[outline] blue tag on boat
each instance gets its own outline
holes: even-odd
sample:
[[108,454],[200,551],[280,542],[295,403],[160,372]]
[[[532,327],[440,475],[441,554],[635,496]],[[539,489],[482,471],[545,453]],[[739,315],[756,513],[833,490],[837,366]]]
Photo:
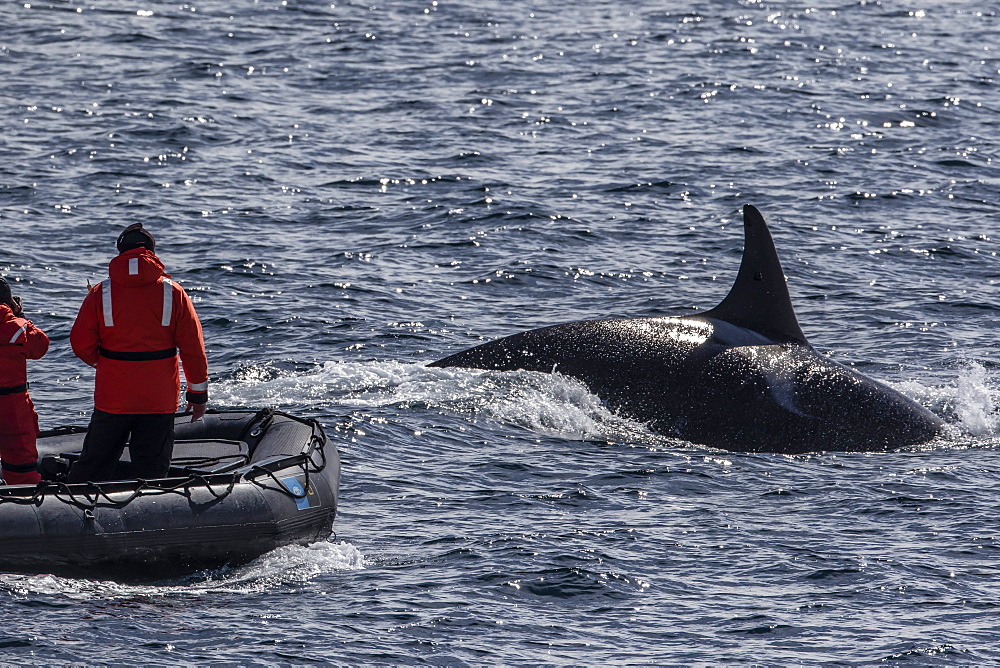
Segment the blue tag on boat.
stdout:
[[308,494],[300,481],[296,477],[282,478],[282,483],[290,493],[294,495],[296,504],[299,510],[307,509],[311,506],[310,499],[313,495],[311,491]]

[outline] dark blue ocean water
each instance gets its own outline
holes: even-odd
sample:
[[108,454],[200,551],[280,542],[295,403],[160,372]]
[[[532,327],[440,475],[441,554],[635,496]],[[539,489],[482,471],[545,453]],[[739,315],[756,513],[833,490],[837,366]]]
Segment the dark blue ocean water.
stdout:
[[[29,371],[43,427],[87,422],[93,378],[69,349],[68,332],[88,283],[102,279],[120,227],[140,220],[156,234],[159,255],[196,301],[208,341],[214,407],[271,405],[322,420],[344,457],[341,510],[329,543],[280,549],[247,566],[147,584],[0,574],[0,649],[9,663],[110,663],[697,664],[992,663],[1000,660],[998,345],[1000,258],[1000,22],[994,2],[741,2],[385,0],[163,2],[0,2],[0,273],[17,282],[30,317],[52,335],[53,349]],[[736,273],[742,245],[739,208],[758,205],[771,225],[802,328],[818,349],[902,390],[949,421],[948,437],[924,447],[890,454],[751,455],[719,451],[658,437],[614,415],[573,380],[545,375],[429,369],[423,364],[475,343],[536,326],[592,317],[685,314],[721,301]]]

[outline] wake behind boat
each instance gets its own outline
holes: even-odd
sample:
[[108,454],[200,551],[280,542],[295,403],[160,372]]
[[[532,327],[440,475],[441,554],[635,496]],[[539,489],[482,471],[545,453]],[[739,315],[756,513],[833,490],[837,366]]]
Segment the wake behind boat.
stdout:
[[175,446],[168,478],[153,480],[131,480],[127,449],[114,474],[115,482],[63,483],[71,463],[79,456],[86,427],[65,427],[41,433],[38,438],[39,468],[44,479],[37,485],[0,486],[0,571],[152,578],[247,562],[281,545],[312,543],[330,536],[336,511],[340,472],[339,455],[317,422],[266,409],[255,411],[211,411],[200,421],[191,423],[188,415],[175,416]]

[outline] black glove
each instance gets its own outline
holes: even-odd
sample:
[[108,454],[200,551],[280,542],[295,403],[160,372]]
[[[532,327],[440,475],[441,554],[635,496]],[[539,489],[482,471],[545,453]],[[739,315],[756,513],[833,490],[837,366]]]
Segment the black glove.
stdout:
[[12,296],[13,308],[13,314],[17,317],[23,317],[23,307],[22,300],[20,296]]

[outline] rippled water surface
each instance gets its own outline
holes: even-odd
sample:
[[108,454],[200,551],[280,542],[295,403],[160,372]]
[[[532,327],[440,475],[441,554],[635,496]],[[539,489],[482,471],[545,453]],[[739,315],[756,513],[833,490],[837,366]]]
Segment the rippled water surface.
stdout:
[[[996,505],[1000,458],[996,409],[1000,199],[1000,21],[991,3],[927,2],[490,2],[466,0],[146,3],[0,2],[0,272],[16,283],[30,317],[52,335],[53,349],[29,371],[43,427],[87,421],[93,375],[69,350],[68,333],[88,283],[102,279],[120,227],[142,220],[157,238],[159,255],[195,300],[206,331],[215,407],[271,405],[321,420],[345,457],[340,512],[328,543],[281,549],[243,567],[142,584],[0,574],[1,649],[13,663],[781,663],[988,663],[1000,660]],[[425,368],[427,362],[481,341],[542,325],[593,317],[684,314],[716,305],[735,276],[742,246],[740,206],[757,205],[769,221],[803,330],[818,350],[898,388],[947,420],[948,436],[924,447],[897,453],[795,456],[727,453],[659,437],[608,412],[582,385],[560,376]]]

